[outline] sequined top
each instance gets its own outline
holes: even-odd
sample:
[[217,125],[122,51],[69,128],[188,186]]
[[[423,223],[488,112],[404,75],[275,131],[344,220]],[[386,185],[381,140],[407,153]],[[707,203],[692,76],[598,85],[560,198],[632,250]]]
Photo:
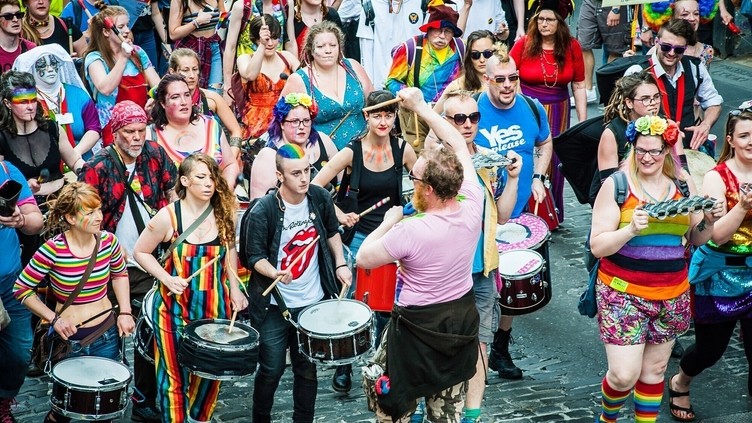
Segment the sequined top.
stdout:
[[[716,250],[729,253],[748,255],[752,255],[752,209],[746,215],[737,231],[732,235],[729,241],[719,246],[711,241],[708,242],[708,246]],[[725,185],[726,189],[725,193],[727,210],[731,210],[739,201],[739,183],[736,177],[727,166],[726,161],[715,166],[714,170],[718,172]]]

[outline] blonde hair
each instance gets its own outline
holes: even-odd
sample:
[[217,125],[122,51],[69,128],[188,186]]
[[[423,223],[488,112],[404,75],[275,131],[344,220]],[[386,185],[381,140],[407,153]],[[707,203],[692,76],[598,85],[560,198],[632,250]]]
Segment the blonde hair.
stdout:
[[624,161],[625,172],[627,172],[633,181],[640,181],[635,150],[636,143],[640,138],[651,137],[659,139],[664,150],[667,150],[661,173],[672,180],[685,180],[679,173],[680,166],[677,165],[678,159],[674,157],[674,154],[671,148],[666,144],[661,135],[643,135],[638,133],[635,142],[628,151]]

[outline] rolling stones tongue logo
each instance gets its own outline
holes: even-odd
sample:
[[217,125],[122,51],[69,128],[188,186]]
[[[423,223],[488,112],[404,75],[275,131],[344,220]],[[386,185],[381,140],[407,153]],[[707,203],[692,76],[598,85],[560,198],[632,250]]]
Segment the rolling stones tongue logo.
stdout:
[[[281,262],[281,269],[286,270],[295,259],[315,238],[317,234],[315,226],[311,226],[307,229],[298,231],[283,249],[286,255]],[[296,263],[295,267],[290,269],[293,280],[298,279],[308,267],[314,254],[316,254],[316,247],[313,247],[306,252],[306,256]]]

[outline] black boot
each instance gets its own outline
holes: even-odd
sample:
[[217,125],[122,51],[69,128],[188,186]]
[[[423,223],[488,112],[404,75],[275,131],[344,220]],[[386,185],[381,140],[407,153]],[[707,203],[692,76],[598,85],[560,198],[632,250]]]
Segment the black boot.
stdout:
[[509,345],[511,338],[511,330],[505,331],[499,329],[494,335],[494,340],[491,345],[491,349],[489,357],[489,368],[498,371],[499,378],[515,380],[521,379],[523,375],[521,369],[515,366],[509,353]]
[[344,393],[349,391],[352,385],[351,378],[351,365],[344,365],[342,366],[338,366],[333,377],[332,382],[332,386],[335,391]]

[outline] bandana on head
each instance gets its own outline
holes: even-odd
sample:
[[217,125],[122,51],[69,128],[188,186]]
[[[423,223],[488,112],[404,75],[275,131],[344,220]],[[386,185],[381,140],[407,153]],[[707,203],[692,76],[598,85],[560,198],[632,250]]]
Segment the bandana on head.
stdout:
[[145,111],[138,105],[132,101],[126,100],[116,104],[112,111],[110,122],[113,135],[120,129],[132,123],[140,123],[147,124],[147,117]]

